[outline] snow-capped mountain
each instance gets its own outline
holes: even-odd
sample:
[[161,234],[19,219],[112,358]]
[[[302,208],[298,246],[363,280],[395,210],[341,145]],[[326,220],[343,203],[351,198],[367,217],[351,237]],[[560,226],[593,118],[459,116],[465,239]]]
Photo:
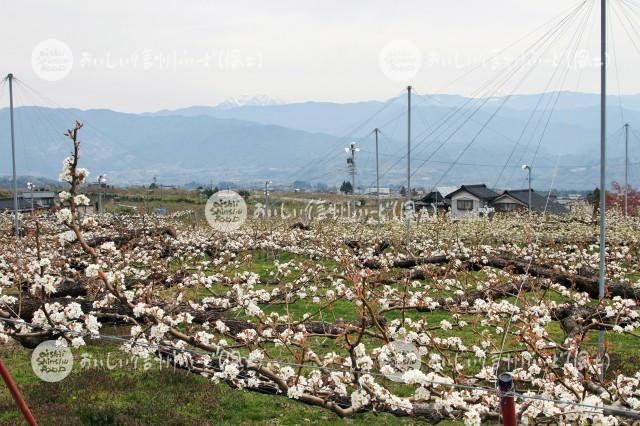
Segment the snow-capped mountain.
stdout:
[[229,109],[247,106],[270,106],[283,104],[284,102],[274,99],[266,95],[242,95],[242,96],[230,98],[221,103],[216,106],[216,108],[223,109]]

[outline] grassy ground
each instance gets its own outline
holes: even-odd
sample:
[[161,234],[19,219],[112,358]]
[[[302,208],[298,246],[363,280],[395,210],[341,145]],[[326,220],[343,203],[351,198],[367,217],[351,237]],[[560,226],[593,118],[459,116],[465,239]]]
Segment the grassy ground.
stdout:
[[[30,363],[31,351],[16,347],[7,346],[0,348],[0,354],[20,388],[34,415],[41,425],[204,425],[271,424],[275,425],[320,424],[351,424],[355,425],[375,423],[383,425],[400,424],[416,424],[414,420],[370,413],[360,414],[351,419],[342,419],[329,412],[283,398],[235,390],[223,384],[214,384],[201,377],[155,365],[145,371],[141,366],[125,365],[126,357],[112,346],[93,344],[75,351],[74,369],[68,377],[57,383],[42,382],[33,372]],[[21,425],[21,415],[5,386],[0,388],[0,425]],[[123,359],[123,366],[111,369],[106,367],[80,367],[81,353],[89,353],[93,359],[106,361],[108,352],[111,367]]]
[[[89,353],[94,359],[106,360],[109,353],[111,365],[128,358],[111,345],[94,343],[75,352],[77,358],[74,370],[70,376],[58,383],[41,382],[30,369],[30,351],[16,346],[0,347],[0,354],[11,371],[40,424],[91,425],[126,424],[324,424],[416,424],[417,420],[370,413],[359,414],[351,419],[342,419],[325,410],[304,405],[286,398],[235,390],[223,384],[214,384],[201,377],[155,365],[147,371],[128,365],[111,369],[105,367],[79,368],[79,360],[83,352]],[[299,265],[291,275],[278,281],[294,281],[303,269],[321,263],[328,275],[333,275],[337,264],[330,260],[316,261],[287,253],[271,253],[255,250],[251,262],[226,273],[233,274],[247,270],[259,274],[263,282],[255,288],[273,289],[270,272],[275,272],[274,259],[284,262],[293,260]],[[610,374],[620,371],[628,374],[635,372],[640,361],[640,347],[637,340],[627,335],[608,334],[609,350],[611,357]],[[479,342],[479,316],[461,315],[471,325],[461,329],[455,327],[451,331],[435,330],[434,334],[440,337],[459,336],[468,347]],[[327,321],[357,319],[356,306],[352,301],[339,300],[324,312],[321,319]],[[18,424],[21,417],[6,388],[0,385],[0,425]],[[451,320],[451,315],[447,310],[423,313],[413,311],[405,313],[408,318],[416,319],[426,317],[430,324],[437,325],[442,319]],[[315,305],[310,298],[289,305],[288,309],[293,318],[300,319],[304,313],[314,310]],[[314,338],[312,346],[320,354],[339,349],[340,342],[324,338]],[[483,279],[480,272],[473,272],[459,278],[460,282],[473,288],[476,279]],[[541,297],[563,300],[558,294],[533,292],[523,297],[534,300]],[[557,341],[564,335],[557,322],[552,322],[547,329]],[[206,295],[207,289],[188,289],[185,297]],[[449,295],[450,291],[433,287],[431,291],[434,298]],[[273,311],[284,313],[287,306],[263,306],[266,313]],[[478,365],[472,362],[471,356],[461,356],[460,362],[469,361],[468,368],[477,372]],[[394,389],[399,395],[408,394],[409,390],[398,384]],[[400,311],[385,313],[388,320],[399,317]],[[594,331],[588,343],[594,350],[597,337]],[[289,356],[284,349],[279,354],[273,347],[271,352],[285,359]],[[212,289],[217,294],[223,294],[229,289],[222,286]],[[390,271],[389,276],[401,277],[404,271]]]
[[[224,384],[214,384],[201,377],[154,364],[146,371],[140,363],[134,368],[133,362],[113,345],[91,342],[90,346],[74,351],[75,358],[74,369],[70,376],[57,383],[46,383],[36,377],[30,366],[30,351],[14,345],[0,346],[0,354],[13,375],[40,424],[90,425],[169,424],[283,424],[365,424],[373,422],[377,424],[416,424],[418,420],[371,413],[362,413],[350,419],[342,419],[325,410],[308,406],[285,398],[259,394],[232,389]],[[633,373],[639,360],[638,342],[628,336],[610,336],[611,372],[618,371]],[[305,264],[314,261],[286,253],[273,256],[257,250],[250,264],[245,264],[237,272],[248,270],[259,274],[265,283],[259,286],[270,290],[269,273],[274,269],[273,258],[283,262],[291,260]],[[20,424],[21,416],[5,387],[0,387],[0,425]],[[337,301],[326,313],[330,322],[340,318],[348,320],[357,318],[356,307],[351,301]],[[468,345],[475,344],[479,336],[469,327],[445,332],[437,329],[436,336],[457,335]],[[427,313],[408,312],[407,317],[415,319],[426,316],[430,323],[437,324],[443,319],[451,319],[451,314],[445,310]],[[339,343],[328,339],[315,339],[313,346],[318,354],[338,349]],[[289,305],[291,315],[297,318],[314,307],[310,300],[303,300]],[[81,368],[80,361],[87,354],[94,360],[110,363],[114,368],[97,365]],[[562,337],[562,332],[557,323],[551,323],[548,328],[554,337]],[[398,395],[411,393],[404,386],[388,382]],[[334,262],[325,260],[322,264],[329,273],[337,266]],[[283,311],[284,305],[265,307],[265,311]],[[479,319],[469,315],[461,316],[471,324]],[[386,317],[393,319],[400,313],[391,311]],[[538,298],[540,294],[529,293],[526,298]],[[594,346],[597,339],[594,331],[590,344]],[[107,334],[119,334],[117,329],[109,329]],[[293,280],[299,274],[295,273],[284,280]],[[279,356],[286,359],[288,354],[284,350]],[[224,293],[226,288],[218,288],[216,292]],[[473,371],[479,366],[469,364]],[[547,293],[545,297],[558,297]],[[434,293],[443,293],[435,288]],[[441,424],[458,424],[446,422]]]
[[[418,420],[364,412],[350,419],[342,419],[328,411],[299,403],[286,398],[235,390],[224,384],[214,384],[199,376],[154,364],[146,372],[140,363],[135,368],[127,356],[110,343],[90,342],[89,346],[74,351],[74,369],[68,377],[57,383],[42,382],[32,371],[30,361],[31,351],[12,344],[0,347],[0,353],[36,417],[43,425],[180,424],[279,424],[286,425],[316,423],[329,424],[417,424]],[[7,389],[0,386],[0,425],[19,424],[21,416]],[[255,252],[254,260],[241,269],[259,273],[265,281],[273,267],[273,258]],[[329,320],[356,318],[354,304],[342,300],[333,307]],[[290,305],[295,316],[300,315],[309,308],[306,300]],[[315,346],[320,353],[335,349],[333,340]],[[88,356],[104,365],[81,367],[80,361]],[[280,261],[295,260],[305,262],[304,258],[284,253],[277,256]],[[326,261],[327,271],[337,266],[331,261]],[[102,330],[108,334],[119,334],[117,329]],[[113,369],[105,365],[108,359]],[[446,425],[458,423],[442,422]]]

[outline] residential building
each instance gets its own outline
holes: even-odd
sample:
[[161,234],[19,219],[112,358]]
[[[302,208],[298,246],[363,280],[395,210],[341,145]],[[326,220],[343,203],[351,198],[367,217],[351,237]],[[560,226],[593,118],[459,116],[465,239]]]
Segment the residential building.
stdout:
[[[18,210],[31,210],[33,204],[33,209],[47,209],[54,206],[56,201],[56,193],[48,191],[35,191],[31,192],[25,192],[18,195]],[[13,197],[0,198],[0,210],[11,210],[14,208]]]
[[[519,190],[505,190],[491,202],[496,212],[525,211],[529,209],[529,189],[521,189]],[[568,209],[561,204],[551,199],[547,195],[539,193],[532,189],[531,194],[531,210],[535,212],[541,213],[545,212],[551,214],[564,214],[568,213]]]
[[491,190],[484,184],[478,184],[474,185],[463,185],[458,189],[448,195],[451,205],[451,214],[453,218],[475,217],[484,215],[488,215],[493,212],[493,208],[491,204],[492,200],[498,196],[499,194]]
[[[376,196],[378,192],[378,188],[374,187],[370,188],[367,188],[365,192],[366,195],[371,195]],[[390,188],[386,188],[380,187],[379,190],[379,195],[382,196],[390,196]]]
[[447,196],[436,190],[434,190],[421,198],[415,202],[415,206],[416,212],[425,209],[430,213],[434,213],[436,210],[441,211],[449,211],[451,201]]

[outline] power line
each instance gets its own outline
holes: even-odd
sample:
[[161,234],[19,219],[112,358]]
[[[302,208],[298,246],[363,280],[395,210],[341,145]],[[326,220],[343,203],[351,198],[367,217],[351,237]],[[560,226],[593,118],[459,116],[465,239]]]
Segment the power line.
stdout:
[[[456,165],[465,166],[490,167],[492,168],[497,167],[502,167],[505,163],[491,163],[461,162],[457,162]],[[590,169],[599,167],[599,164],[559,164],[560,167],[567,168],[585,168]],[[434,160],[430,160],[431,163],[447,164],[454,164],[454,161]],[[397,155],[393,154],[379,153],[382,156],[397,158],[402,156],[401,154]],[[537,168],[555,169],[556,165],[550,165],[546,166],[542,165],[538,165]],[[623,166],[625,163],[609,163],[609,166]],[[506,167],[516,168],[520,169],[520,165],[515,164]],[[365,149],[361,149],[361,152],[371,154],[372,152]],[[628,163],[635,165],[640,164],[640,161]],[[615,135],[621,131],[620,129],[612,135]],[[415,158],[418,160],[422,160],[422,158]]]
[[[483,125],[470,141],[457,156],[455,162],[457,162],[472,145],[477,139],[484,129],[486,125]],[[506,96],[496,110],[492,113],[485,123],[488,124],[506,104],[513,94],[513,92]],[[516,90],[525,81],[535,68],[535,66],[527,71],[517,84],[515,88]],[[438,185],[455,165],[453,163],[445,172],[435,184],[434,187]],[[506,82],[511,76],[515,75],[515,72],[521,67],[519,66],[506,76],[503,84],[506,84]],[[560,33],[549,43],[542,53],[545,53],[550,47],[555,39],[559,38],[562,33]],[[459,126],[454,133],[450,134],[449,139],[463,126]],[[565,23],[563,31],[569,26]],[[444,145],[443,142],[438,149]],[[465,121],[462,125],[463,125],[467,122]],[[427,162],[423,162],[422,165],[426,163]]]
[[[497,177],[494,183],[493,187],[497,187],[498,184],[503,174],[513,155],[516,151],[519,145],[535,115],[544,97],[542,93],[539,97],[534,109],[522,130],[519,137],[509,155],[505,163]],[[545,93],[550,88],[556,74],[561,67],[556,67],[551,77],[548,81],[544,91]],[[556,101],[558,100],[560,95],[558,90]],[[541,142],[544,132],[540,139]],[[545,112],[541,112],[541,117],[543,113]],[[527,151],[524,149],[523,153]],[[551,116],[552,112],[548,115]],[[555,102],[554,107],[555,109]],[[577,44],[576,47],[577,50]],[[568,74],[568,68],[567,71]],[[535,157],[534,160],[535,163]]]
[[[535,166],[535,162],[541,145],[549,127],[550,122],[561,94],[561,90],[564,86],[569,73],[569,67],[566,67],[566,69],[555,98],[542,131],[531,162],[532,167]],[[574,58],[585,31],[585,30],[590,20],[593,9],[587,13],[583,25],[579,29],[578,37],[576,37],[574,47],[573,54]],[[596,7],[595,6],[595,2],[591,3]]]
[[[484,97],[476,99],[472,98],[468,98],[458,107],[444,118],[438,126],[437,126],[415,145],[416,147],[420,145],[444,126],[470,103],[478,103],[470,112],[466,112],[467,117],[431,154],[427,160],[422,162],[414,172],[415,173],[447,143],[451,140],[451,139],[490,99],[490,94],[494,93],[507,83],[510,77],[514,75],[518,70],[524,66],[525,62],[521,60],[527,53],[545,45],[549,40],[553,40],[557,38],[566,30],[568,22],[586,5],[586,1],[571,11],[571,13],[562,19],[550,30],[541,36],[523,53],[510,62],[509,66],[501,71],[478,90],[476,94],[480,95],[484,93]],[[552,45],[550,44],[543,50],[545,51]],[[485,87],[496,86],[490,90]],[[556,34],[561,30],[560,34]],[[520,62],[519,66],[516,62]],[[513,67],[510,71],[509,67]],[[501,83],[498,79],[502,79]],[[387,170],[383,175],[389,171]]]
[[[577,6],[569,8],[570,13],[566,16],[564,11],[515,42],[498,52],[494,57],[496,57],[500,54],[541,29],[552,23],[554,23],[550,29],[533,43],[527,50],[527,51],[533,48],[551,34],[555,33],[559,29],[563,27],[566,20],[583,8],[587,1],[583,0],[578,3]],[[459,104],[454,111],[449,113],[441,121],[439,125],[432,127],[431,131],[414,145],[414,150],[418,148],[429,137],[434,134],[453,117],[459,112],[463,110],[468,104],[476,101],[472,96],[480,95],[484,87],[489,85],[493,81],[498,79],[499,75],[491,79],[480,88],[476,93]],[[472,73],[476,69],[483,65],[479,64],[477,66],[455,79],[444,88],[451,84]],[[400,159],[393,164],[382,173],[381,177],[386,176],[405,156]],[[521,54],[511,62],[510,66],[522,58],[525,54]],[[481,108],[481,104],[471,116]],[[560,17],[562,17],[559,22],[555,22]],[[435,95],[427,95],[429,97]],[[421,137],[418,134],[418,139]]]
[[290,179],[296,175],[302,175],[309,171],[309,169],[316,166],[320,163],[331,161],[335,159],[342,152],[337,150],[340,145],[352,138],[355,133],[359,131],[372,120],[395,102],[395,96],[386,101],[380,108],[357,125],[345,135],[339,138],[332,144],[327,153],[319,158],[315,158],[306,163],[295,171],[288,174]]
[[[485,83],[473,94],[458,105],[456,109],[446,117],[440,125],[424,137],[417,145],[419,145],[429,137],[433,135],[445,124],[459,112],[464,110],[468,104],[478,103],[478,105],[471,115],[475,115],[486,102],[486,98],[490,96],[501,88],[501,85],[497,85],[492,90],[490,87],[497,83],[502,74],[508,75],[508,71],[512,74],[525,64],[523,63],[517,66],[510,72],[508,67],[511,67],[525,57],[528,52],[534,50],[538,45],[542,46],[546,41],[561,29],[565,28],[565,24],[583,7],[586,2],[582,3],[547,32],[541,36],[522,53],[509,63],[508,66],[492,77]],[[507,80],[503,80],[503,84]]]

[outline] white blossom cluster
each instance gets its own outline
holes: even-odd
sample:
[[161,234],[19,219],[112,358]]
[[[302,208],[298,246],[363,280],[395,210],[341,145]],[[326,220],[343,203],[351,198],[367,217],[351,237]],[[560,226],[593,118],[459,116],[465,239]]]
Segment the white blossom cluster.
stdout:
[[[408,242],[401,222],[379,228],[363,223],[328,221],[308,229],[293,229],[289,223],[273,221],[267,229],[259,219],[230,234],[212,234],[208,228],[185,226],[178,215],[150,220],[140,215],[87,217],[79,220],[77,208],[90,202],[74,185],[58,195],[64,206],[57,213],[40,217],[40,239],[0,237],[0,314],[19,323],[0,323],[0,337],[5,340],[35,332],[26,322],[57,330],[56,337],[77,348],[100,336],[100,323],[115,318],[128,324],[129,338],[121,349],[144,358],[172,355],[176,364],[213,380],[246,390],[270,388],[277,394],[350,416],[363,409],[417,415],[425,412],[475,425],[498,419],[499,397],[495,391],[496,372],[509,370],[524,398],[516,400],[522,423],[533,424],[551,418],[562,424],[620,424],[627,421],[570,403],[640,409],[640,373],[621,350],[637,343],[640,318],[638,299],[629,294],[638,287],[639,219],[618,217],[611,225],[607,280],[631,290],[626,295],[612,294],[599,303],[580,279],[597,275],[597,247],[593,239],[595,228],[575,217],[544,223],[525,217],[497,217],[492,221],[426,222],[418,224]],[[598,356],[592,341],[600,329],[606,330],[610,345],[606,379],[598,378],[605,361]],[[63,182],[83,181],[89,174],[67,158],[60,177]],[[28,318],[20,317],[18,294],[37,305]],[[550,271],[546,275],[524,274],[516,262]],[[0,225],[10,226],[11,217],[0,215]],[[81,296],[68,290],[75,285],[84,288]],[[411,267],[398,266],[412,259],[422,260]],[[500,267],[496,258],[512,264]],[[390,246],[379,250],[382,239]]]

